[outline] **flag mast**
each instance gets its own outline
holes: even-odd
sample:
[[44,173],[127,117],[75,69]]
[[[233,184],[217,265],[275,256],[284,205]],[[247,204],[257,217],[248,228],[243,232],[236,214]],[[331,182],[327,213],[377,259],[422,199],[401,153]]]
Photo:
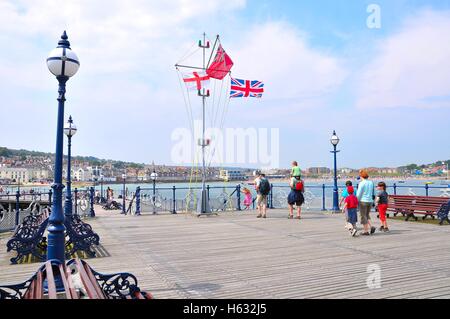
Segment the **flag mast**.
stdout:
[[[202,99],[202,138],[199,144],[202,148],[202,186],[200,200],[197,206],[197,212],[198,216],[205,214],[210,214],[211,212],[206,186],[206,180],[205,149],[208,144],[205,138],[206,122],[205,118],[205,114],[206,98],[210,96],[209,90],[205,90],[203,87],[202,90],[198,90],[198,94]],[[206,70],[206,49],[210,48],[209,42],[210,41],[206,42],[206,35],[207,34],[203,33],[203,43],[199,40],[199,47],[202,48],[203,54],[203,69]]]

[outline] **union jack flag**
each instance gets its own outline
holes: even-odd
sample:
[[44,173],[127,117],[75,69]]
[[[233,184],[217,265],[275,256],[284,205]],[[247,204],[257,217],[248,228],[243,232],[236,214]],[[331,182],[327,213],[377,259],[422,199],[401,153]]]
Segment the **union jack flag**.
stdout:
[[252,97],[261,98],[264,91],[264,83],[259,81],[254,81],[246,80],[231,78],[230,98],[245,97]]

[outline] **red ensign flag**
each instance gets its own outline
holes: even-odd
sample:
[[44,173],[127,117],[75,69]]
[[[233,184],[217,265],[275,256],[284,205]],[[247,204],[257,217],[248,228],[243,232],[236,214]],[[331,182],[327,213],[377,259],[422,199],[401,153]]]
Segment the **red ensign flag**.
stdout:
[[231,69],[233,65],[233,61],[231,59],[227,54],[220,44],[219,45],[215,58],[209,67],[206,71],[209,76],[209,77],[221,80],[224,78]]

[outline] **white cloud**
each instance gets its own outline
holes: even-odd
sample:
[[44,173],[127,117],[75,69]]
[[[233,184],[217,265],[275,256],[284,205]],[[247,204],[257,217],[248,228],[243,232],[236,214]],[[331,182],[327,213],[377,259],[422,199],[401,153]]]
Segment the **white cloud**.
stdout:
[[308,36],[286,22],[270,22],[262,25],[255,25],[242,37],[242,41],[232,47],[233,57],[236,62],[233,73],[236,78],[240,76],[265,81],[266,87],[265,100],[276,100],[300,107],[311,106],[322,100],[327,95],[335,91],[346,77],[346,71],[342,61],[331,54],[325,53],[315,49],[308,43]]
[[399,32],[390,36],[379,43],[378,55],[363,71],[359,81],[359,92],[356,105],[360,108],[395,107],[450,107],[450,42],[448,38],[450,31],[450,11],[439,12],[426,10],[406,20]]

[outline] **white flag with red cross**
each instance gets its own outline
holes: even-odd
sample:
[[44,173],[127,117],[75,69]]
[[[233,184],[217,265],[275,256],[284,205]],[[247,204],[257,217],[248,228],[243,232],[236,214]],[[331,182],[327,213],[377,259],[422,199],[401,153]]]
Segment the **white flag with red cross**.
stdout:
[[207,75],[207,73],[203,71],[193,71],[195,72],[188,73],[184,73],[182,74],[183,78],[183,80],[189,90],[196,90],[196,91],[209,87],[210,79],[209,75]]

